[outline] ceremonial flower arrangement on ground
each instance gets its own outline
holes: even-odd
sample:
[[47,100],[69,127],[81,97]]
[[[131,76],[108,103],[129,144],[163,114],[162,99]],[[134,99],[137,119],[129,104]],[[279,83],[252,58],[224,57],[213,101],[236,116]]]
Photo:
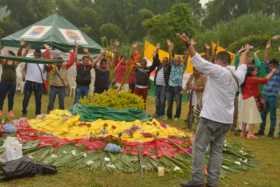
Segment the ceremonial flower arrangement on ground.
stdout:
[[[24,153],[35,160],[61,167],[86,168],[93,170],[100,170],[117,171],[130,173],[133,172],[156,171],[160,168],[164,168],[166,172],[189,172],[191,168],[191,157],[192,149],[191,134],[153,119],[141,109],[143,101],[139,97],[132,94],[123,92],[119,93],[113,90],[111,90],[103,94],[87,98],[82,101],[82,105],[78,104],[73,106],[71,110],[55,110],[46,115],[41,115],[29,120],[23,119],[15,121],[15,126],[17,130],[16,134],[18,138],[23,144]],[[247,169],[252,166],[252,157],[241,146],[233,144],[226,143],[224,149],[224,155],[223,172],[233,172]],[[118,102],[114,102],[120,95],[130,99],[129,101],[125,100]],[[107,97],[115,97],[115,99],[109,101]],[[100,98],[107,98],[102,101]]]

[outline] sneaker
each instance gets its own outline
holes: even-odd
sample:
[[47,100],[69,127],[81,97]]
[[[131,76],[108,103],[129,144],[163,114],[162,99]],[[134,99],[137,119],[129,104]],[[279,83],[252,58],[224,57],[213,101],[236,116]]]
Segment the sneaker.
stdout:
[[274,136],[274,134],[273,133],[269,133],[267,136],[271,138],[275,137]]
[[173,119],[176,121],[177,121],[180,119],[178,118]]
[[10,118],[14,118],[15,116],[14,112],[12,111],[11,110],[8,114],[9,119]]

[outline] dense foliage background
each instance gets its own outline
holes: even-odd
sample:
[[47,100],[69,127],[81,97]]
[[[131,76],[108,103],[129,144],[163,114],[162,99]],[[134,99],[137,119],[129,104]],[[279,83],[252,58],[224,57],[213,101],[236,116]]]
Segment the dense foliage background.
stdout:
[[280,0],[212,0],[204,7],[200,4],[199,0],[23,0],[0,0],[0,37],[6,36],[45,17],[54,13],[58,13],[76,25],[93,38],[104,45],[115,38],[123,43],[129,44],[135,41],[143,41],[144,37],[155,42],[159,42],[164,43],[167,38],[177,41],[173,34],[176,32],[184,32],[196,37],[200,45],[206,42],[216,41],[234,51],[246,42],[251,42],[258,48],[264,47],[266,40],[270,37],[276,34],[280,34],[280,20],[278,17],[280,14]]

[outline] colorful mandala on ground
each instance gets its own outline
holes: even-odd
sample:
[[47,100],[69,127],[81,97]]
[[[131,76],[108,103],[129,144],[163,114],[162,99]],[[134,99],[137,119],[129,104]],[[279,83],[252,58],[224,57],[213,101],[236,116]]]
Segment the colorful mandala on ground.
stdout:
[[[30,120],[24,119],[16,121],[17,136],[23,144],[23,148],[25,155],[42,162],[62,167],[81,168],[88,168],[92,170],[102,170],[128,172],[129,173],[134,172],[155,171],[160,167],[164,167],[166,172],[190,172],[191,166],[191,153],[192,151],[190,137],[192,135],[186,132],[162,123],[154,119],[150,121],[139,121],[139,120],[127,122],[123,121],[105,120],[100,120],[85,122],[81,120],[79,115],[65,110],[56,110],[47,115],[42,115]],[[252,165],[252,157],[240,145],[232,144],[225,144],[224,149],[224,155],[223,172],[234,172],[249,169]],[[4,150],[0,148],[0,152]]]

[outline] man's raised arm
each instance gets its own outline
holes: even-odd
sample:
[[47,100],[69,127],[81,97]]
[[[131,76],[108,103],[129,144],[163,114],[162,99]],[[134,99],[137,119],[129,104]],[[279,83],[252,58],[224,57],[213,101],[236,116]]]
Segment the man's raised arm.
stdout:
[[204,74],[209,76],[213,76],[217,75],[217,73],[221,71],[221,67],[208,61],[200,56],[197,52],[194,46],[192,41],[190,39],[186,34],[176,34],[185,45],[189,51],[189,53],[192,58],[192,62],[195,68],[200,72]]

